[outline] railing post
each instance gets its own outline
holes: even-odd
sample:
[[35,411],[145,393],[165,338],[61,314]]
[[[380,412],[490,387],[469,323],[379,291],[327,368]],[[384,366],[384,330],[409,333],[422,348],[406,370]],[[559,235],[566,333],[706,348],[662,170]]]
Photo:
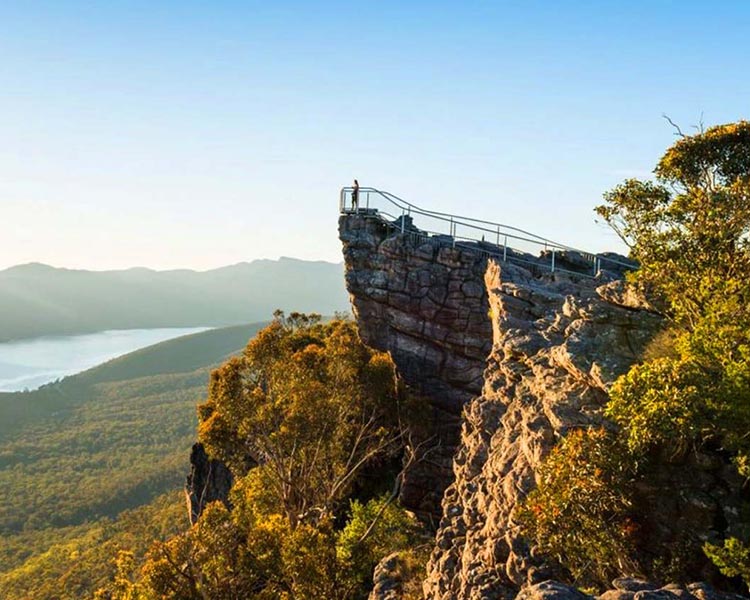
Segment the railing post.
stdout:
[[497,227],[497,234],[496,245],[499,246],[500,228],[499,224]]
[[455,248],[455,224],[452,217],[451,216],[450,223],[450,234],[452,238],[452,247]]
[[402,208],[401,223],[401,233],[403,234],[405,230],[405,213],[403,209]]
[[507,258],[507,235],[504,236],[503,255],[503,262],[506,262]]
[[370,193],[368,190],[366,193],[366,209],[369,213],[369,197]]
[[551,272],[554,273],[555,269],[555,249],[554,246],[552,250],[551,267]]

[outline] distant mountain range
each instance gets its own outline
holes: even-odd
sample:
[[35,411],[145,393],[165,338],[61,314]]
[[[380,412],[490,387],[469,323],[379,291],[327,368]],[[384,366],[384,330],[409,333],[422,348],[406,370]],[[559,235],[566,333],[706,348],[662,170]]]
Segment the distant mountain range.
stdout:
[[22,265],[0,271],[0,341],[50,335],[85,333],[103,330],[160,327],[223,326],[269,319],[275,309],[326,314],[349,310],[348,296],[345,290],[342,264],[283,258],[276,260],[257,260],[201,272],[189,270],[156,271],[145,268],[111,271],[70,270],[37,263]]

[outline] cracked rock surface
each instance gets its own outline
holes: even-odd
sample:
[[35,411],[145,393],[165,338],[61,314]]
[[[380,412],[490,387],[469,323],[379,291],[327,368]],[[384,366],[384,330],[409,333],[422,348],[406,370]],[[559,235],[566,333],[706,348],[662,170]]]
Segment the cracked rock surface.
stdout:
[[426,597],[444,600],[464,598],[473,600],[515,596],[520,588],[536,584],[552,575],[536,564],[514,518],[514,511],[535,484],[535,471],[557,441],[574,427],[608,425],[601,415],[609,387],[620,374],[625,373],[662,323],[660,317],[648,311],[611,303],[608,285],[594,279],[555,274],[538,276],[517,265],[490,261],[485,278],[493,330],[493,346],[485,373],[483,393],[465,406],[460,442],[454,461],[454,481],[444,494],[442,518],[425,585]]

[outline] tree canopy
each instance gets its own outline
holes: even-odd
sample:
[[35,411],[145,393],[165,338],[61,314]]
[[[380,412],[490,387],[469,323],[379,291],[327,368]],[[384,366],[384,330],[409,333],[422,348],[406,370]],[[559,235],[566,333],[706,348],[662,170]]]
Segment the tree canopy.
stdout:
[[[155,545],[135,581],[130,580],[131,561],[125,555],[111,590],[102,590],[100,596],[136,600],[163,598],[351,599],[365,598],[375,562],[390,552],[408,549],[421,530],[417,521],[394,503],[395,495],[384,492],[382,484],[393,484],[387,465],[404,452],[408,429],[401,391],[390,356],[364,346],[352,321],[338,319],[325,323],[316,315],[276,313],[274,321],[250,341],[242,356],[231,359],[212,373],[207,401],[199,406],[199,438],[211,456],[227,463],[234,475],[230,509],[218,502],[208,505],[194,526],[181,535]],[[379,469],[380,485],[366,485],[367,472]]]
[[744,439],[750,420],[750,239],[750,122],[742,122],[712,127],[693,136],[682,136],[665,154],[656,166],[656,182],[627,181],[605,196],[606,203],[596,209],[630,246],[634,257],[642,267],[630,276],[633,282],[644,287],[663,306],[675,335],[675,353],[637,366],[614,386],[609,414],[630,429],[632,447],[648,439],[663,440],[666,435],[679,440],[716,434],[738,452],[746,452]]

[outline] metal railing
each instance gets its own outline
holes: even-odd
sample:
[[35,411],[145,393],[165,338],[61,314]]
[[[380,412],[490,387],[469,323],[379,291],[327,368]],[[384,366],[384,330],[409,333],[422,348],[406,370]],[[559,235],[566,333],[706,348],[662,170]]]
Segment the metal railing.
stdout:
[[[602,268],[618,271],[635,269],[635,265],[604,255],[585,251],[559,243],[513,226],[424,209],[408,202],[388,192],[369,187],[360,187],[356,207],[353,202],[353,188],[345,187],[340,190],[339,207],[341,214],[359,214],[378,219],[390,227],[420,238],[439,237],[452,246],[479,252],[515,262],[531,264],[548,268],[553,273],[557,271],[590,276],[596,276]],[[565,269],[563,265],[572,263],[588,267],[581,270]],[[420,222],[412,226],[412,221],[416,216]]]

